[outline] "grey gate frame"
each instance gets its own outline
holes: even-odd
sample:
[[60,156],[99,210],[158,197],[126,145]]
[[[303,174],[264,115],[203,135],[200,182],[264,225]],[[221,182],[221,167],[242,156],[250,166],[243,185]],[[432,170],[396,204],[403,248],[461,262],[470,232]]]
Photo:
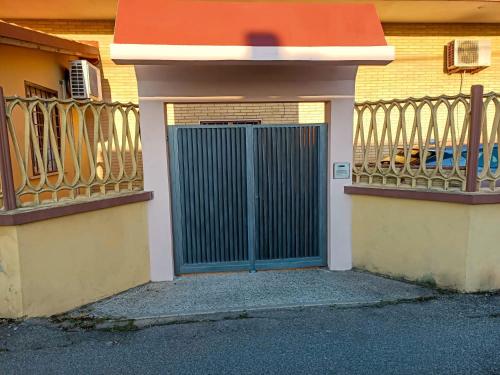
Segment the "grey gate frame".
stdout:
[[235,270],[253,270],[321,266],[326,265],[327,177],[327,124],[291,125],[188,125],[168,126],[174,236],[175,273],[211,272]]

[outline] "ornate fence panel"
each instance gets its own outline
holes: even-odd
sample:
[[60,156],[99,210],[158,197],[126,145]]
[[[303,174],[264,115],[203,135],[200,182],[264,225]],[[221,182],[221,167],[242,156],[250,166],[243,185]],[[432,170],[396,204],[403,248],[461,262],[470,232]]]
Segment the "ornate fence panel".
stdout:
[[113,194],[142,190],[142,175],[140,131],[138,106],[134,104],[31,98],[5,97],[5,113],[12,170],[17,207],[36,206],[43,204],[107,196]]
[[356,103],[355,108],[355,127],[353,145],[354,158],[353,173],[353,183],[358,184],[404,188],[435,189],[449,191],[466,191],[468,158],[474,157],[478,158],[477,168],[478,178],[476,190],[480,187],[494,191],[500,178],[497,166],[498,162],[498,139],[500,135],[500,107],[498,94],[491,93],[483,96],[483,110],[479,117],[482,121],[482,135],[478,155],[468,152],[471,142],[471,96],[465,95],[416,98],[396,100]]

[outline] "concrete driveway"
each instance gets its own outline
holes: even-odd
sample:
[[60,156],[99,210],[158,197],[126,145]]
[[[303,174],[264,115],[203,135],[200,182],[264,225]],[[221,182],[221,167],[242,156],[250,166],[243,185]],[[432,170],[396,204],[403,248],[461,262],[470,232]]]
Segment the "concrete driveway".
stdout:
[[304,269],[300,270],[270,271],[251,273],[246,272],[190,275],[180,277],[172,282],[150,283],[69,313],[74,318],[90,317],[96,319],[101,326],[111,322],[128,324],[132,323],[140,326],[165,323],[173,321],[228,317],[232,317],[255,311],[297,308],[316,306],[336,306],[347,307],[383,304],[432,298],[436,292],[426,288],[373,275],[368,273],[352,271],[329,271],[325,269]]

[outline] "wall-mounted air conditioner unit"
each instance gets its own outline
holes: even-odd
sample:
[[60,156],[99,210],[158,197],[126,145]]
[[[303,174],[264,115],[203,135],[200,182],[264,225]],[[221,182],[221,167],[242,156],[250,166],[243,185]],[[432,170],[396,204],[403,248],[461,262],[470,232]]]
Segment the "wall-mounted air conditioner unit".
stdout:
[[466,72],[471,73],[475,73],[491,65],[491,40],[463,40],[455,40],[447,44],[447,69],[448,73],[461,73]]
[[70,85],[72,98],[77,99],[87,99],[102,100],[102,91],[100,69],[85,60],[76,60],[71,62],[70,75]]

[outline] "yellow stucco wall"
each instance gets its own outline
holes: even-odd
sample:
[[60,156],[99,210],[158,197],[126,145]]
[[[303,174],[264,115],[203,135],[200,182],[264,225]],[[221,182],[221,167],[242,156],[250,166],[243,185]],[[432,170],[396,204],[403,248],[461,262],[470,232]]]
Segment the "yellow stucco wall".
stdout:
[[493,229],[500,219],[500,205],[482,205],[478,206],[450,203],[353,195],[353,263],[355,267],[395,277],[429,283],[434,283],[440,287],[470,292],[500,289],[500,253],[498,249],[498,230]]
[[17,317],[22,309],[22,299],[19,258],[17,235],[16,228],[12,227],[0,227],[0,317]]
[[60,88],[59,81],[64,78],[64,68],[69,67],[70,56],[43,51],[0,44],[0,77],[0,86],[3,86],[5,96],[13,96],[15,95],[25,97],[25,80],[59,92]]
[[89,21],[79,20],[9,20],[21,25],[69,39],[84,41],[95,41],[99,43],[99,47],[101,60],[101,66],[104,78],[103,83],[103,96],[106,101],[134,102],[138,103],[137,85],[134,67],[132,66],[116,65],[110,58],[110,50],[109,45],[113,42],[114,26],[114,20],[93,20]]
[[[62,312],[109,296],[149,281],[149,254],[147,234],[147,220],[146,203],[136,203],[12,227],[0,227],[0,243],[4,244],[4,234],[9,237],[10,258],[0,251],[2,267],[10,271],[6,276],[0,273],[0,301],[10,300],[9,306],[0,305],[0,316],[7,317],[34,316],[46,316]],[[18,296],[22,296],[22,304],[19,303]],[[16,257],[19,264],[16,268]],[[16,276],[20,280],[16,284]],[[7,288],[10,282],[11,288]]]
[[471,211],[471,222],[469,230],[470,236],[470,250],[467,257],[467,286],[472,290],[488,290],[493,285],[496,289],[500,289],[500,236],[498,226],[500,219],[500,207],[497,205],[483,205],[476,206]]

